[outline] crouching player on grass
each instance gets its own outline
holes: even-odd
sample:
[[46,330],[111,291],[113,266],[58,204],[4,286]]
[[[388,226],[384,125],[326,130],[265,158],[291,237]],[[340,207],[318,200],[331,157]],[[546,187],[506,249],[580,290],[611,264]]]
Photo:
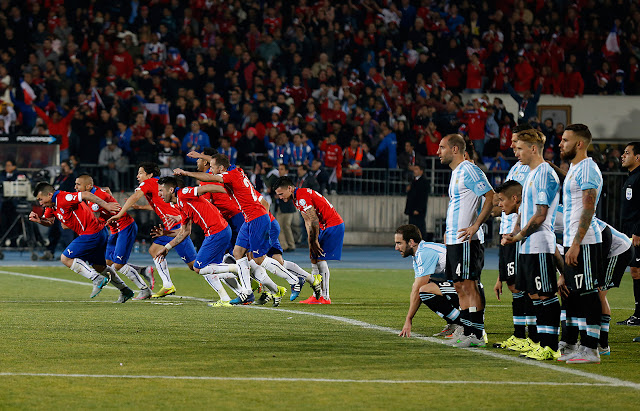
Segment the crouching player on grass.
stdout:
[[406,337],[411,337],[412,320],[419,308],[421,301],[439,316],[447,321],[449,330],[452,335],[456,328],[461,327],[459,305],[456,291],[452,284],[446,281],[438,281],[435,277],[444,278],[446,263],[446,245],[423,241],[419,230],[416,225],[409,224],[398,227],[395,234],[395,248],[404,258],[412,256],[415,277],[410,296],[410,304],[405,323],[399,336]]

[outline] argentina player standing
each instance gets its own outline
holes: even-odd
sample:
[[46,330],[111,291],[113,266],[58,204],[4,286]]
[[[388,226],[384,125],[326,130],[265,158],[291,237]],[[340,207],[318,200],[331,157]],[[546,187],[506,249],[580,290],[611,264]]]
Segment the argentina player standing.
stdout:
[[565,351],[560,360],[565,360],[569,363],[599,363],[600,359],[597,349],[601,325],[601,307],[598,295],[598,276],[601,272],[602,255],[601,251],[602,235],[594,216],[602,188],[603,181],[602,176],[595,162],[587,156],[587,149],[593,139],[587,125],[573,124],[566,127],[560,143],[560,151],[562,159],[571,163],[563,185],[564,227],[563,244],[565,251],[565,261],[564,274],[567,285],[572,292],[564,302],[566,309],[568,322],[576,319],[582,326],[580,331],[581,347],[572,352]]
[[[446,272],[448,280],[453,281],[460,300],[461,321],[464,330],[452,339],[454,345],[460,347],[477,347],[486,345],[483,339],[484,325],[484,308],[478,288],[478,284],[484,263],[484,249],[482,244],[484,237],[481,225],[489,217],[492,207],[494,193],[484,173],[475,165],[464,159],[466,144],[462,136],[458,134],[451,134],[442,139],[439,145],[438,154],[442,164],[448,165],[453,170],[448,191],[450,198],[447,211],[445,241],[447,248],[447,259]],[[485,201],[481,209],[481,199],[484,195]]]

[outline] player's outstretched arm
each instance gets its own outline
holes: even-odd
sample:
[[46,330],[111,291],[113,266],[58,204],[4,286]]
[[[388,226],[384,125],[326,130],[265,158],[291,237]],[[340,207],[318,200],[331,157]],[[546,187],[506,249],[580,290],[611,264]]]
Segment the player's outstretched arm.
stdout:
[[427,284],[429,280],[430,276],[428,274],[427,276],[417,277],[414,282],[412,288],[410,295],[410,303],[409,308],[404,325],[399,335],[399,336],[404,337],[411,337],[412,320],[419,308],[421,302],[419,294],[420,288]]
[[29,221],[31,221],[37,223],[46,227],[49,227],[53,225],[55,219],[54,217],[50,218],[43,218],[39,215],[36,213],[32,211],[29,215]]
[[226,193],[226,189],[222,186],[216,185],[204,185],[202,186],[198,186],[197,189],[197,195],[200,196],[204,194],[211,193]]
[[96,204],[107,211],[111,213],[116,213],[121,209],[120,205],[116,202],[107,202],[103,200],[94,194],[88,191],[82,191],[81,196],[83,201],[88,201],[92,202]]
[[187,153],[187,157],[194,158],[198,159],[198,158],[202,159],[206,161],[210,164],[212,163],[213,157],[208,155],[203,154],[205,153],[200,153],[194,150]]
[[154,258],[164,259],[170,250],[174,247],[179,244],[183,241],[190,235],[192,223],[191,219],[188,219],[180,228],[176,234],[175,238],[168,243],[158,252]]
[[124,214],[145,194],[140,190],[136,190],[126,201],[125,203],[115,215],[110,218],[107,222],[108,224],[118,220],[124,216]]
[[209,182],[213,182],[224,183],[222,176],[201,172],[191,172],[183,170],[179,168],[173,170],[175,175],[185,176],[194,178],[200,181]]

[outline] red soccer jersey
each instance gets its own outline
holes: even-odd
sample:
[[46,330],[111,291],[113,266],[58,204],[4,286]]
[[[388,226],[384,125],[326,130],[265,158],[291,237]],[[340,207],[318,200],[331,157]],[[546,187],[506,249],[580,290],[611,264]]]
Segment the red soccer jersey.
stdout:
[[298,210],[302,213],[304,213],[313,206],[319,219],[321,229],[336,226],[343,223],[342,219],[330,202],[319,193],[311,189],[295,189],[294,193],[295,205]]
[[202,228],[206,236],[213,235],[225,229],[228,225],[218,209],[205,199],[197,195],[197,187],[186,187],[177,190],[177,203],[182,215],[182,225],[186,222],[188,217]]
[[45,208],[44,214],[44,218],[56,217],[60,222],[71,229],[79,235],[89,235],[97,233],[103,229],[104,225],[94,216],[89,207],[82,203],[81,193],[75,193],[60,191],[55,191],[53,197],[54,206]]
[[[109,225],[109,229],[112,234],[115,234],[132,224],[134,220],[129,214],[125,214],[122,218]],[[93,202],[87,201],[87,203],[92,212],[99,212],[98,220],[103,224],[113,215]],[[99,187],[95,187],[90,191],[101,199],[108,203],[117,203],[114,197]]]
[[[239,207],[235,200],[231,198],[230,194],[226,193],[207,193],[200,196],[211,202],[214,206],[218,208],[223,217],[227,220],[231,220],[234,216],[241,212]],[[221,183],[209,182],[200,182],[201,186],[212,184],[214,185],[225,186]]]
[[158,195],[158,182],[159,178],[153,177],[143,182],[135,189],[143,192],[148,202],[161,219],[164,226],[167,230],[173,229],[176,225],[173,220],[170,219],[166,216],[173,215],[179,215],[180,212],[173,204],[167,203]]
[[228,171],[222,174],[223,181],[227,189],[236,201],[244,216],[247,223],[268,213],[260,202],[262,197],[253,186],[250,181],[241,168],[236,168],[232,166]]

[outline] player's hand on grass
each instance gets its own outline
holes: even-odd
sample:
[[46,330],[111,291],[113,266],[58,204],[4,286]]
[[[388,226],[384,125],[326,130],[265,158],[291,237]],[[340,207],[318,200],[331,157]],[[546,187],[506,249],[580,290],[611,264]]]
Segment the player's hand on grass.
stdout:
[[400,333],[399,334],[400,337],[410,337],[411,335],[411,330],[412,326],[411,322],[405,322],[405,323]]
[[470,227],[458,230],[458,234],[457,238],[463,240],[461,241],[466,241],[471,239],[475,233],[479,230],[477,229],[479,228],[474,225],[470,226]]
[[560,274],[557,281],[557,286],[558,290],[563,297],[568,297],[569,293],[569,289],[566,285],[564,275]]
[[496,296],[499,301],[501,300],[501,296],[503,292],[502,289],[502,281],[501,281],[498,279],[494,287],[494,291]]
[[567,265],[573,266],[577,266],[578,264],[578,257],[580,249],[579,250],[579,245],[574,245],[572,244],[568,251],[565,254],[565,261]]
[[40,216],[36,213],[32,211],[29,215],[29,221],[35,222],[40,224],[41,220]]

